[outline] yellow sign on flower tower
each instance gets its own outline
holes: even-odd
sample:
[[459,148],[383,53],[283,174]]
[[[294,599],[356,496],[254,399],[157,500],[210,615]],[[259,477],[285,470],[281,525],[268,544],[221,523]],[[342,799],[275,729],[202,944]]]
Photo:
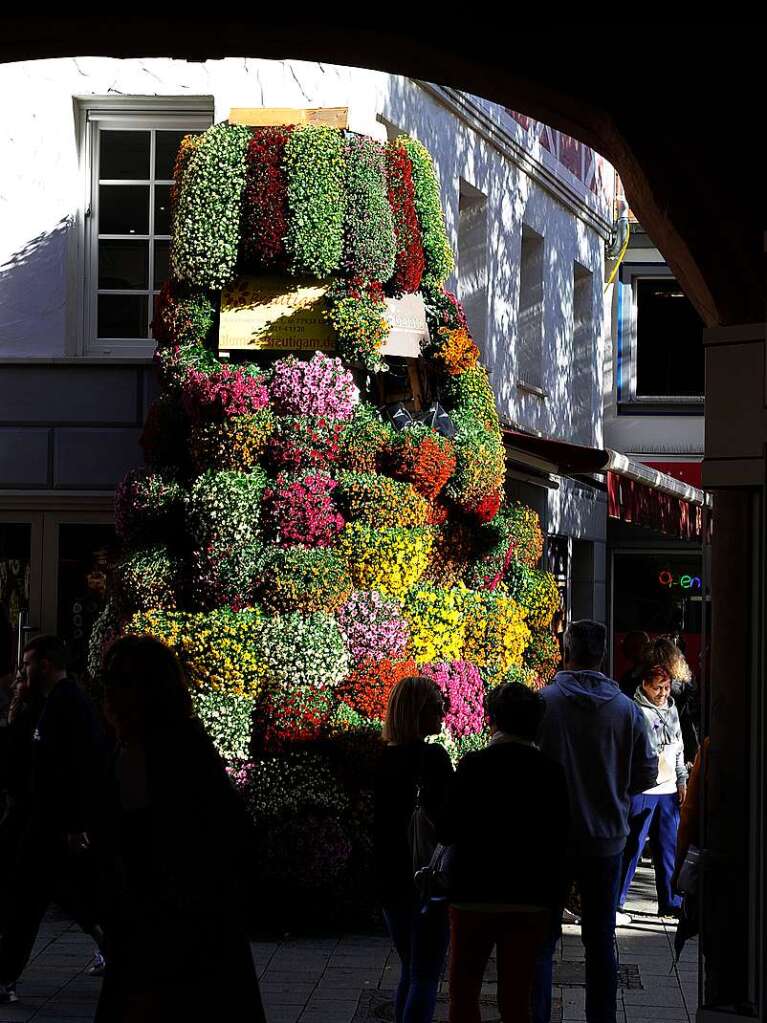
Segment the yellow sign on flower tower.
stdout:
[[336,346],[335,334],[326,316],[326,302],[327,284],[311,280],[286,281],[285,277],[256,276],[243,276],[237,278],[222,291],[219,336],[219,350],[247,349],[253,351],[262,350],[305,351],[333,351]]

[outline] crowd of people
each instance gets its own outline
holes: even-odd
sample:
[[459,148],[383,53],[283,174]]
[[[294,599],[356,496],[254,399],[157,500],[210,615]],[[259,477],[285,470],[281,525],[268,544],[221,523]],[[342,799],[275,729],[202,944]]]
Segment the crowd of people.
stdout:
[[[568,898],[577,890],[586,973],[586,1018],[589,1023],[615,1023],[618,971],[615,952],[615,924],[631,922],[622,907],[648,839],[655,870],[659,915],[678,916],[681,900],[673,887],[679,864],[677,832],[687,793],[688,773],[698,748],[695,688],[681,651],[671,639],[632,634],[625,645],[632,666],[619,684],[602,673],[606,650],[606,629],[594,621],[572,622],[563,636],[563,668],[540,693],[514,682],[490,690],[485,706],[491,739],[486,749],[463,756],[455,771],[443,749],[425,740],[439,733],[446,708],[444,695],[432,681],[418,677],[401,680],[391,694],[384,730],[386,745],[378,777],[375,826],[379,889],[385,920],[402,964],[395,1005],[396,1023],[431,1022],[447,955],[450,1023],[479,1023],[483,975],[492,952],[496,948],[498,1006],[502,1020],[549,1023],[552,1007],[553,958]],[[423,838],[423,818],[432,824],[431,853]],[[687,822],[684,842],[695,839]]]
[[[647,842],[655,867],[659,914],[679,913],[677,833],[699,737],[694,684],[682,653],[671,639],[632,634],[625,643],[631,667],[618,684],[602,673],[607,635],[600,623],[583,621],[570,624],[563,640],[563,668],[540,693],[514,682],[492,688],[485,703],[490,743],[453,764],[442,746],[426,740],[440,733],[447,700],[434,681],[419,676],[402,679],[390,692],[376,781],[374,831],[378,891],[385,923],[402,964],[394,1011],[396,1023],[430,1023],[447,956],[451,1023],[476,1023],[486,965],[495,947],[501,1019],[550,1023],[553,963],[564,908],[576,890],[586,966],[586,1017],[589,1023],[613,1023],[616,1013],[617,972],[614,938],[616,923],[630,922],[623,905]],[[195,717],[180,662],[165,645],[148,637],[124,636],[109,649],[103,673],[103,708],[96,708],[67,669],[67,652],[57,637],[40,636],[30,641],[0,709],[0,783],[5,798],[0,826],[0,868],[8,880],[0,893],[0,1003],[13,1003],[43,918],[51,902],[63,908],[95,942],[95,973],[104,970],[96,1023],[221,1018],[238,1009],[237,1018],[265,1019],[249,944],[249,925],[257,915],[254,827],[212,744]],[[688,843],[695,837],[692,817],[681,828]]]

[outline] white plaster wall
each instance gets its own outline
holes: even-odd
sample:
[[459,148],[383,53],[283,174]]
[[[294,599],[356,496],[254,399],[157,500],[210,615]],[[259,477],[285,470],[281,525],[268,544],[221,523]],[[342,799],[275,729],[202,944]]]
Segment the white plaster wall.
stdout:
[[[78,98],[120,96],[210,96],[215,120],[225,119],[231,106],[349,106],[351,129],[386,138],[385,121],[422,140],[435,157],[450,239],[456,251],[460,178],[487,196],[487,317],[484,355],[504,419],[558,437],[599,444],[602,438],[602,371],[605,332],[602,315],[603,243],[592,222],[599,203],[583,189],[582,209],[593,217],[580,217],[574,177],[562,167],[562,179],[575,203],[569,208],[442,100],[413,81],[372,71],[302,62],[234,59],[196,63],[165,59],[121,61],[109,58],[78,58],[3,65],[0,69],[0,107],[4,116],[0,133],[0,358],[60,359],[83,349],[78,331],[83,282],[77,259],[78,239],[87,192],[79,151]],[[522,394],[517,390],[515,349],[519,251],[523,221],[546,238],[545,299],[543,354],[545,399]],[[585,357],[593,369],[592,423],[577,422],[572,403],[573,329],[572,271],[575,260],[592,273],[595,312],[592,350]],[[477,100],[489,117],[493,105]],[[525,136],[519,129],[516,144]]]

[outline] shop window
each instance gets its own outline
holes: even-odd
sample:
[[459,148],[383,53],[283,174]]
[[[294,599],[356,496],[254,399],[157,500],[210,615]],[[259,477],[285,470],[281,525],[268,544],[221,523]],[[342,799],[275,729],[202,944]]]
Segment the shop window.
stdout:
[[85,351],[102,354],[150,354],[153,348],[151,325],[156,294],[169,274],[170,222],[170,195],[175,157],[181,139],[187,134],[197,134],[212,124],[212,114],[193,110],[182,104],[174,111],[173,102],[163,101],[137,110],[90,108],[86,111],[90,196],[86,219],[86,270]]
[[704,602],[707,598],[704,588],[702,554],[698,551],[616,552],[613,557],[612,599],[613,603],[613,671],[618,678],[626,670],[621,647],[627,632],[642,631],[651,636],[668,635],[675,637],[683,650],[693,672],[697,671],[699,663]]
[[464,307],[471,333],[478,345],[483,348],[486,338],[488,306],[488,242],[487,197],[481,192],[461,179],[459,198],[458,243],[457,275],[458,279],[458,296]]
[[29,609],[30,601],[31,547],[31,526],[26,523],[2,522],[0,526],[0,681],[4,680],[16,665],[19,643],[25,641],[23,616]]
[[626,267],[623,273],[618,328],[618,397],[621,402],[639,402],[644,404],[702,406],[704,391],[704,350],[702,342],[703,322],[666,266],[659,265],[651,272],[635,264],[635,268]]
[[543,390],[544,274],[544,239],[525,225],[522,230],[520,261],[520,284],[517,329],[517,383],[523,389]]

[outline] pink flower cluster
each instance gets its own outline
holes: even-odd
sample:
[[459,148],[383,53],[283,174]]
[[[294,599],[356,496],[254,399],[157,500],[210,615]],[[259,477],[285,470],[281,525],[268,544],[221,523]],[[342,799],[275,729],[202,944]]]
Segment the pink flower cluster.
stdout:
[[409,628],[396,601],[384,598],[376,591],[354,591],[347,602],[338,613],[339,623],[354,663],[368,659],[377,660],[396,658],[403,654],[409,640]]
[[209,375],[193,368],[188,369],[182,384],[182,401],[187,415],[194,421],[225,418],[251,414],[269,405],[269,393],[262,379],[239,370],[223,367],[218,371]]
[[423,666],[420,673],[434,680],[450,704],[444,719],[445,728],[454,739],[478,733],[482,730],[484,723],[484,685],[478,670],[474,664],[464,661],[453,661],[449,662],[435,662]]
[[345,524],[344,517],[337,511],[331,494],[337,485],[336,481],[325,473],[308,473],[300,480],[292,480],[281,473],[275,482],[275,486],[265,491],[262,513],[264,526],[274,542],[281,547],[299,544],[315,547],[326,547],[331,545]]
[[359,399],[359,393],[354,381],[352,373],[345,369],[340,359],[328,357],[318,351],[308,362],[289,356],[276,362],[270,388],[271,397],[277,411],[289,415],[323,416],[335,420],[347,420],[351,418],[353,410]]

